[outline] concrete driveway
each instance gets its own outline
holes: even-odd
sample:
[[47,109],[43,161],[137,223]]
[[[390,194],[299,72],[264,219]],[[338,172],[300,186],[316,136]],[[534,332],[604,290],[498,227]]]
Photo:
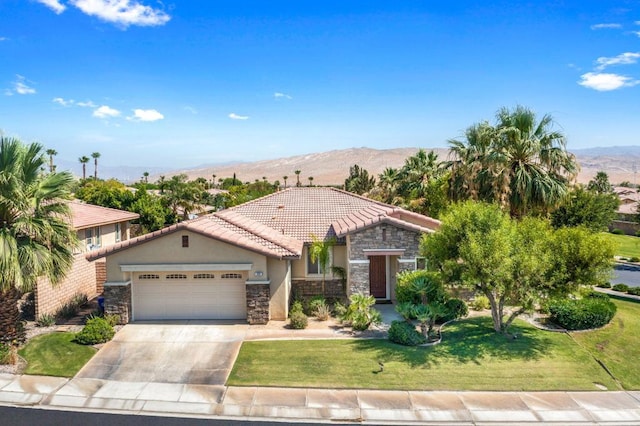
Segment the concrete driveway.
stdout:
[[249,326],[245,324],[226,323],[219,321],[173,321],[160,323],[142,322],[127,325],[118,332],[112,341],[108,342],[81,370],[76,377],[129,382],[223,385],[229,375]]

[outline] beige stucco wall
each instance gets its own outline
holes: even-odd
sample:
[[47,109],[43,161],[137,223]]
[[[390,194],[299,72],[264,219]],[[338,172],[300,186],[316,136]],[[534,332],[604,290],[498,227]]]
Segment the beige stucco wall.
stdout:
[[[255,271],[262,271],[267,276],[260,279],[267,279],[269,274],[267,267],[267,260],[266,256],[256,253],[188,231],[181,231],[172,233],[114,254],[107,257],[107,282],[118,282],[130,280],[129,273],[120,271],[120,264],[177,264],[200,263],[251,263],[252,267],[248,274],[248,279],[255,279]],[[189,235],[189,247],[182,248],[182,235]]]
[[[100,246],[95,249],[112,245],[117,243],[115,230],[116,224],[108,224],[100,226],[101,243]],[[80,243],[79,247],[79,251],[83,252],[87,252],[86,235],[85,231],[90,228],[93,233],[95,238],[95,227],[90,227],[85,229],[84,228],[77,231],[77,236]],[[121,233],[120,241],[124,241],[130,239],[130,223],[127,221],[120,223]]]
[[268,266],[268,271],[270,283],[270,292],[271,296],[270,303],[270,319],[275,320],[285,320],[288,315],[288,303],[290,295],[291,273],[291,262],[284,260],[269,258],[267,262]]

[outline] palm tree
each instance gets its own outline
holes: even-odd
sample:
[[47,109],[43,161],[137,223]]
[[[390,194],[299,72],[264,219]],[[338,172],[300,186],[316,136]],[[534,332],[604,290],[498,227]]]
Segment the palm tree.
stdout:
[[165,190],[167,186],[166,177],[163,175],[161,175],[157,183],[160,194],[163,195]]
[[145,171],[144,173],[143,171],[143,179],[145,183],[148,183],[149,172]]
[[285,190],[287,187],[287,181],[288,177],[286,174],[284,177],[283,175],[284,185]]
[[296,175],[297,181],[296,186],[299,187],[301,186],[300,181],[300,176],[301,170],[295,170],[294,172]]
[[86,178],[86,165],[90,160],[87,156],[83,156],[78,159],[79,161],[82,165],[83,180],[87,179]]
[[215,186],[216,178],[216,174],[212,174],[212,181],[211,181],[212,183],[211,188],[214,188]]
[[309,183],[309,187],[311,187],[314,179],[312,176],[310,176],[308,177]]
[[334,237],[328,240],[321,240],[316,236],[312,234],[311,236],[312,240],[311,246],[309,248],[310,259],[313,264],[317,262],[322,274],[322,294],[325,295],[325,281],[326,273],[331,257],[331,248],[335,245],[336,241]]
[[98,157],[99,159],[101,155],[99,152],[95,152],[91,154],[91,155],[94,160],[94,179],[97,180],[98,164]]
[[51,173],[53,173],[55,170],[54,162],[53,161],[53,157],[57,155],[59,153],[54,149],[48,149],[47,148],[46,153],[49,157],[49,168]]
[[0,246],[4,248],[0,253],[0,341],[8,342],[21,341],[24,336],[19,318],[17,300],[21,292],[31,291],[40,277],[46,278],[53,284],[60,282],[72,265],[74,248],[77,244],[77,237],[70,225],[70,210],[65,200],[70,199],[70,188],[73,183],[73,176],[68,172],[45,174],[40,173],[40,169],[46,162],[41,145],[36,143],[25,145],[16,139],[0,137],[0,174],[2,183],[0,187]]

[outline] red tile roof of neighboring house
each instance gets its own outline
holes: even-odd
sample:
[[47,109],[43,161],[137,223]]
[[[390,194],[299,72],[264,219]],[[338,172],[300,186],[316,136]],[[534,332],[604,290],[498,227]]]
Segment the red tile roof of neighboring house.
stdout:
[[116,244],[90,253],[86,257],[92,260],[160,237],[181,230],[188,230],[256,252],[272,257],[283,258],[300,258],[304,244],[313,241],[312,235],[322,239],[333,237],[343,237],[350,233],[381,223],[385,223],[419,232],[432,232],[440,226],[440,221],[428,217],[334,188],[316,187],[290,188],[246,203],[235,207],[171,226],[158,231]]
[[77,230],[98,226],[128,221],[139,218],[139,214],[120,210],[114,209],[88,204],[78,201],[72,201],[68,203],[71,211],[73,228]]

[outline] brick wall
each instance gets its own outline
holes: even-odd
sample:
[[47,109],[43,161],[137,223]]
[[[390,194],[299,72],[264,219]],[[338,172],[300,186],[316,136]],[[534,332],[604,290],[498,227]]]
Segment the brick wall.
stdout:
[[90,299],[96,296],[96,268],[94,262],[90,262],[85,259],[84,254],[79,254],[75,256],[72,268],[65,279],[60,283],[53,287],[47,279],[41,279],[36,286],[35,292],[36,318],[38,318],[42,315],[47,314],[53,315],[77,293],[85,294]]
[[[322,280],[292,280],[292,295],[295,297],[300,297],[307,298],[315,296],[323,296],[322,287]],[[339,280],[325,280],[325,297],[340,298],[344,298],[345,295],[344,288],[342,281],[338,279]]]
[[99,295],[103,293],[104,289],[104,284],[106,281],[107,276],[106,267],[106,259],[102,258],[104,259],[99,259],[95,261],[96,275],[96,293]]
[[[419,245],[421,234],[417,232],[404,229],[386,224],[382,224],[349,235],[348,254],[348,260],[356,262],[350,262],[349,267],[348,294],[356,293],[369,294],[369,270],[368,257],[363,250],[386,249],[401,249],[405,250],[400,259],[415,259],[419,254]],[[399,270],[414,269],[414,265],[411,263],[400,263]]]
[[635,235],[638,230],[640,230],[640,225],[636,222],[625,221],[619,220],[614,220],[609,227],[609,230],[616,229],[620,229],[627,235]]

